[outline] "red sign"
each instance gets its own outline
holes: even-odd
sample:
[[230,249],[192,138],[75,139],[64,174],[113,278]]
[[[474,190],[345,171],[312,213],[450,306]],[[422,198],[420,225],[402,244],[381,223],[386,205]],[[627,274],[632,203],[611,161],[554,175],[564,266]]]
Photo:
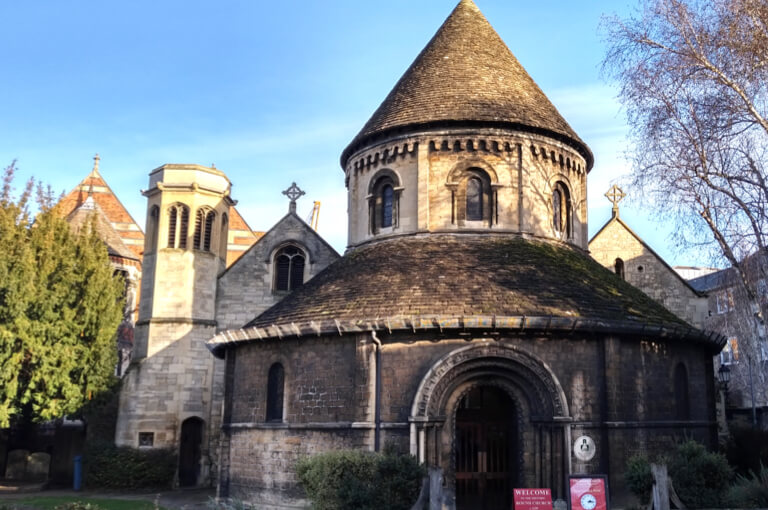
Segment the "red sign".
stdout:
[[514,506],[515,510],[552,510],[552,505],[551,490],[548,488],[541,488],[539,489],[513,489],[514,495]]
[[570,489],[570,494],[571,510],[607,510],[607,500],[606,481],[604,477],[572,477],[569,479]]

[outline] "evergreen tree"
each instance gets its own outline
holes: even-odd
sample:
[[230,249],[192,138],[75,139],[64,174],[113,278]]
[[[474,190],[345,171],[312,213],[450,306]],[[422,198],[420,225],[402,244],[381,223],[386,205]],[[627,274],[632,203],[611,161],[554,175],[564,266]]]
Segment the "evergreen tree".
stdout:
[[18,198],[14,198],[12,186],[14,167],[13,163],[4,171],[0,199],[0,428],[8,427],[13,419],[24,415],[35,421],[45,421],[76,413],[86,400],[109,387],[116,361],[115,335],[122,316],[123,282],[112,273],[105,244],[97,236],[94,221],[77,233],[73,232],[66,221],[56,212],[50,192],[46,193],[38,186],[38,212],[33,222],[27,206],[35,183],[30,182]]

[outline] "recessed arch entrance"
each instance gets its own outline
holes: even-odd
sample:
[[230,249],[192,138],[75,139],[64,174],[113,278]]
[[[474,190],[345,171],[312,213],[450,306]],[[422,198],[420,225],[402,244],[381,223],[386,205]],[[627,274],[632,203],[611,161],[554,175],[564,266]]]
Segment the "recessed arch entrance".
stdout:
[[522,349],[512,345],[484,340],[480,343],[456,349],[436,362],[423,378],[415,396],[411,411],[411,452],[429,466],[442,472],[443,480],[442,504],[444,508],[492,510],[511,507],[511,489],[515,487],[550,487],[554,497],[564,497],[564,478],[570,470],[568,465],[569,417],[565,395],[556,377],[546,363]]
[[182,422],[179,449],[179,485],[183,487],[193,486],[197,485],[200,472],[200,466],[203,434],[204,428],[204,421],[197,417],[190,417]]

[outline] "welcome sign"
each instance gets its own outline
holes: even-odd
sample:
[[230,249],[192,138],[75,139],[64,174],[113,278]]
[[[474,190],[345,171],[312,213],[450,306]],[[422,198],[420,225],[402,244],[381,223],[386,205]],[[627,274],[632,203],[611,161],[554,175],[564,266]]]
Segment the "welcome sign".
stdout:
[[551,490],[548,488],[538,488],[536,489],[513,489],[514,499],[514,510],[552,510],[552,503]]

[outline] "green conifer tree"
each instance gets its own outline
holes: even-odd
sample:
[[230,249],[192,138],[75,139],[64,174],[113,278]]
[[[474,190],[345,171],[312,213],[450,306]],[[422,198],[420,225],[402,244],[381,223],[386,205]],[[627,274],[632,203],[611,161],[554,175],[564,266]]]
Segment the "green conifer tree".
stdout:
[[8,427],[13,419],[23,413],[35,421],[45,421],[76,413],[86,400],[109,387],[116,361],[115,333],[122,318],[123,281],[112,273],[105,244],[96,235],[95,220],[76,234],[52,204],[51,194],[38,190],[39,211],[32,222],[27,205],[34,184],[30,182],[18,198],[13,197],[12,187],[14,164],[5,169],[0,197],[0,428]]

